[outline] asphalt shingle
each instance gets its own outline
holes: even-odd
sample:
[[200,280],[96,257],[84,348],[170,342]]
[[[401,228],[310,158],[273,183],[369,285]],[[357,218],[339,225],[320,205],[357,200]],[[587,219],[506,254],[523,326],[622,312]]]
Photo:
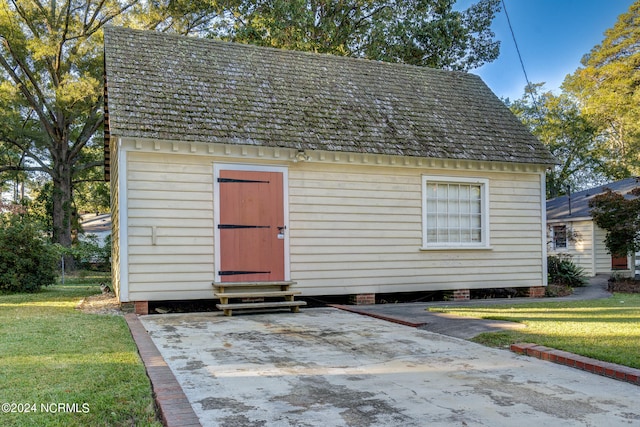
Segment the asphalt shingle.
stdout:
[[620,193],[627,198],[636,198],[630,192],[634,189],[640,186],[640,177],[631,177],[596,187],[547,200],[547,220],[551,221],[556,220],[571,220],[587,218],[591,217],[591,208],[589,204],[594,197],[609,190]]

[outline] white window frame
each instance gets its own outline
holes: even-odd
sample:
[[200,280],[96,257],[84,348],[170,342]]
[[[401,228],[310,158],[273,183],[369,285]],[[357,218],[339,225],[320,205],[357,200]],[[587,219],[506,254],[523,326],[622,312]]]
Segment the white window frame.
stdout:
[[[551,232],[552,246],[554,251],[558,251],[560,252],[569,250],[569,227],[565,224],[555,224],[551,226]],[[556,235],[556,228],[561,228],[559,227],[564,227],[564,246],[557,246]]]
[[[421,250],[456,249],[491,249],[490,244],[490,235],[489,188],[489,179],[483,178],[454,177],[427,175],[422,175],[422,245]],[[481,234],[479,242],[428,242],[427,237],[428,212],[427,207],[427,183],[448,184],[459,184],[480,185],[480,196]]]

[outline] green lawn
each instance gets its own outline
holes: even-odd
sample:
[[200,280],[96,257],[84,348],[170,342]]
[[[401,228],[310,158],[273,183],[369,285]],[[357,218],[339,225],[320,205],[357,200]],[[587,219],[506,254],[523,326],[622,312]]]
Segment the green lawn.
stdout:
[[0,426],[161,426],[156,419],[149,381],[123,316],[86,314],[74,309],[83,297],[100,293],[99,283],[104,277],[87,277],[80,279],[67,279],[65,285],[57,285],[34,294],[0,295],[0,402]]
[[571,352],[588,357],[640,369],[640,294],[614,294],[611,298],[595,300],[571,302],[552,302],[476,307],[442,307],[430,308],[430,311],[445,312],[470,317],[521,322],[528,326],[523,330],[481,334],[473,340],[489,346],[506,347],[515,342],[529,342]]

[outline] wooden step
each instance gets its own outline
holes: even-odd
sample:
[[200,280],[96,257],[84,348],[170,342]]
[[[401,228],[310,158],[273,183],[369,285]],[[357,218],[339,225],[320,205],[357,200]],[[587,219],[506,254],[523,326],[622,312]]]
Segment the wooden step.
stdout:
[[307,304],[306,301],[277,301],[275,302],[269,302],[247,303],[238,303],[216,304],[216,308],[223,310],[225,316],[231,316],[234,309],[247,309],[270,308],[290,308],[292,312],[298,312],[300,306],[304,306]]
[[273,281],[271,282],[213,282],[212,286],[216,288],[227,288],[250,287],[259,287],[257,288],[265,287],[288,286],[294,285],[298,282],[290,281]]
[[292,291],[259,291],[237,292],[230,292],[214,293],[215,298],[246,298],[269,297],[273,297],[290,296],[297,295],[301,294],[301,291]]

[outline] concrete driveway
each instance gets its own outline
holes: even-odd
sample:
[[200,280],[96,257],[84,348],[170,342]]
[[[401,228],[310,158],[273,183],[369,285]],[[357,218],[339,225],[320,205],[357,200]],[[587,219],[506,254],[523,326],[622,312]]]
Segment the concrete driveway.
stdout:
[[640,425],[639,388],[633,385],[502,350],[492,349],[467,341],[330,308],[313,308],[294,315],[286,312],[226,317],[213,313],[191,313],[140,317],[141,321],[180,384],[203,426],[558,426],[623,426]]

